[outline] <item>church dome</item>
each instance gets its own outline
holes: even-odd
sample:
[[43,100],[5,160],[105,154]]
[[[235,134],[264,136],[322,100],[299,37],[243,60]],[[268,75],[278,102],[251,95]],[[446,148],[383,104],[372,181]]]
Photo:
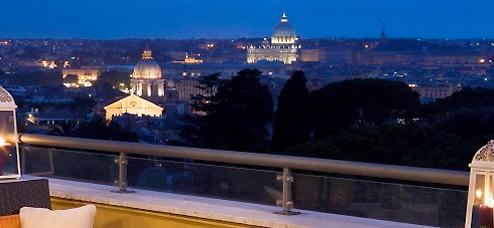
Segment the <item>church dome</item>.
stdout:
[[134,68],[134,70],[132,76],[133,79],[160,79],[162,78],[161,67],[153,60],[152,56],[152,52],[149,50],[145,50],[142,55],[142,59],[138,62]]
[[296,35],[295,31],[291,24],[288,23],[288,21],[287,17],[285,13],[283,13],[280,23],[275,27],[272,37],[295,37]]

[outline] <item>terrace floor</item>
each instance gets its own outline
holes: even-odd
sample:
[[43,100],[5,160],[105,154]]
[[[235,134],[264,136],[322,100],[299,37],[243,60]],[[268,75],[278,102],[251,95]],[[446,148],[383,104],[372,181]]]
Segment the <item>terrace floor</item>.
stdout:
[[303,214],[292,216],[288,216],[273,214],[273,212],[281,209],[278,207],[208,198],[159,192],[136,189],[132,189],[136,193],[122,194],[110,192],[115,188],[111,186],[56,179],[49,179],[51,195],[54,209],[70,208],[89,203],[95,204],[98,208],[95,225],[96,228],[111,228],[115,227],[132,228],[177,227],[282,227],[286,228],[313,227],[334,227],[357,228],[386,227],[392,228],[419,227],[423,226],[378,220],[309,211],[296,210]]

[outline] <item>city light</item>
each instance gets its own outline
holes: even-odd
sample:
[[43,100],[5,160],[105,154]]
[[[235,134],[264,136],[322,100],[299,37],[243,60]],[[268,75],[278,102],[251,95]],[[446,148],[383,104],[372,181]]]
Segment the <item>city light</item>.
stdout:
[[[332,4],[319,2],[298,2],[294,8],[283,4],[260,8],[248,1],[237,3],[174,4],[167,1],[156,1],[151,4],[118,4],[118,10],[106,9],[103,17],[91,18],[92,4],[47,4],[55,13],[49,14],[42,8],[28,11],[9,3],[3,20],[13,25],[0,31],[0,48],[0,83],[10,95],[0,90],[0,108],[19,106],[0,117],[0,179],[4,171],[10,173],[17,158],[23,173],[49,177],[51,192],[59,192],[63,199],[53,203],[55,209],[73,199],[72,188],[61,186],[67,180],[51,180],[58,178],[81,181],[78,177],[90,180],[108,179],[108,165],[93,161],[94,153],[109,153],[119,156],[110,174],[118,177],[119,192],[131,185],[142,189],[126,196],[103,192],[108,186],[88,192],[90,196],[101,193],[109,207],[120,207],[119,202],[142,194],[161,198],[156,204],[166,201],[167,194],[141,190],[152,187],[201,196],[205,193],[246,203],[234,203],[213,199],[207,202],[245,208],[248,215],[253,209],[262,211],[246,218],[238,209],[239,218],[221,210],[209,211],[200,197],[185,200],[199,200],[199,208],[187,204],[176,213],[177,217],[189,216],[191,207],[195,215],[216,213],[221,220],[197,218],[209,224],[267,225],[277,223],[281,226],[300,225],[323,227],[369,225],[396,227],[401,225],[383,225],[388,221],[438,227],[463,227],[470,208],[474,227],[494,227],[494,139],[489,123],[494,116],[494,38],[485,13],[494,7],[494,3],[484,4],[482,9],[441,4],[441,14],[425,13],[417,9],[435,8],[425,1],[413,5],[400,3],[344,4],[335,8],[339,13],[330,13]],[[356,199],[354,193],[365,192],[371,182],[349,186],[339,177],[329,186],[297,178],[300,174],[313,172],[320,176],[352,176],[357,180],[374,180],[391,184],[406,182],[410,187],[390,192],[389,200],[372,193]],[[271,175],[260,176],[246,188],[239,180],[247,179],[243,172],[190,171],[189,166],[196,164],[216,168],[254,167]],[[272,214],[272,207],[263,205],[254,207],[247,203],[263,202],[264,197],[280,205],[284,214],[289,215],[300,210],[305,214],[287,219]],[[471,149],[491,138],[490,147],[470,159]],[[442,186],[426,189],[434,194],[416,194],[410,199],[404,192],[426,186]],[[181,156],[172,156],[179,169],[170,169],[165,162],[168,150]],[[327,205],[336,200],[344,220],[337,218]],[[100,210],[96,218],[112,220],[116,217]],[[62,159],[60,151],[75,154],[73,159]],[[489,218],[490,225],[477,221],[480,216]],[[263,184],[280,180],[279,187]],[[155,213],[167,215],[171,212],[165,208]],[[63,17],[65,11],[73,14],[69,21]],[[12,152],[23,148],[22,158]],[[476,158],[481,166],[468,166]],[[468,167],[474,179],[466,180]],[[181,207],[182,198],[171,206]],[[152,206],[142,205],[136,213]],[[42,150],[48,151],[41,157],[36,155]],[[15,13],[26,18],[11,18]],[[190,192],[185,184],[195,185]],[[132,222],[125,218],[117,224]],[[283,13],[284,8],[290,8],[293,12]],[[459,17],[464,14],[483,17]],[[74,183],[77,191],[83,185]],[[108,23],[105,18],[118,18]],[[178,224],[182,220],[169,217]],[[371,217],[363,220],[353,216]],[[457,12],[446,12],[456,7]],[[318,210],[317,214],[305,210]],[[334,164],[343,166],[336,170]]]
[[40,64],[43,68],[52,69],[56,68],[57,66],[55,62],[56,61],[42,60]]
[[3,147],[11,145],[10,144],[6,142],[5,138],[1,137],[0,138],[0,147]]

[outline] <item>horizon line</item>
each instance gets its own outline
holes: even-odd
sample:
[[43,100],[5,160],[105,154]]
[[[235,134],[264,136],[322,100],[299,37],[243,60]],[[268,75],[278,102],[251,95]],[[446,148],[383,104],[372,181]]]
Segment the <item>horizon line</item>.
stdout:
[[[36,38],[28,37],[0,37],[1,40],[89,40],[98,41],[121,40],[186,40],[230,40],[255,39],[259,39],[270,38],[268,37],[239,37],[235,38],[223,37],[219,37],[215,38],[211,37],[200,37],[178,38],[156,37],[126,37],[104,38],[97,38],[65,37],[61,38],[51,37],[34,37]],[[458,37],[454,38],[436,37],[430,37],[426,38],[422,37],[414,37],[401,36],[392,37],[388,36],[384,39],[389,40],[494,40],[494,37],[466,37],[462,38]],[[337,40],[379,40],[384,38],[378,36],[372,37],[329,37],[331,36],[323,37],[312,37],[302,38],[298,37],[302,40],[322,40],[326,39]]]

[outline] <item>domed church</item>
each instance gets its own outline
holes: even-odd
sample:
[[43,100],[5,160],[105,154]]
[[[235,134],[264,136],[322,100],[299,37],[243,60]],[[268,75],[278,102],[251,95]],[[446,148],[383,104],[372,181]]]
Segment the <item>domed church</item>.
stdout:
[[115,117],[121,116],[124,114],[132,114],[141,117],[141,116],[162,117],[164,109],[160,106],[164,103],[165,96],[164,81],[162,77],[161,67],[153,59],[151,50],[145,50],[142,55],[142,59],[137,63],[131,76],[131,84],[130,95],[116,101],[104,107],[106,114],[106,119],[110,120]]
[[270,41],[265,38],[261,45],[256,47],[252,46],[248,47],[247,52],[247,63],[252,64],[262,60],[269,61],[280,61],[286,64],[291,64],[297,60],[297,51],[300,47],[300,45],[297,45],[298,38],[292,25],[288,23],[288,19],[285,13],[283,13],[279,24],[275,28]]
[[145,50],[142,55],[142,59],[137,63],[131,76],[131,93],[135,94],[141,97],[150,98],[156,101],[160,99],[157,99],[164,96],[164,80],[162,77],[161,67],[153,59],[151,50]]

